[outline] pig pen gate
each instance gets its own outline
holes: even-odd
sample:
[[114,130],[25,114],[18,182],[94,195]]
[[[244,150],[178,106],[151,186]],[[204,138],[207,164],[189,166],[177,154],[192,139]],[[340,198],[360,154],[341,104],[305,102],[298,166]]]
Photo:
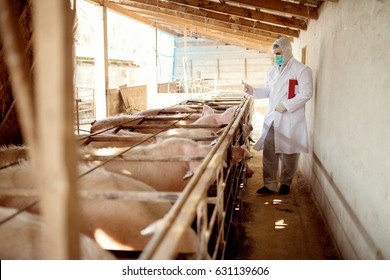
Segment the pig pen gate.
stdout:
[[[163,219],[161,227],[154,235],[146,247],[142,252],[122,251],[111,251],[120,258],[158,259],[166,259],[185,258],[190,257],[185,253],[177,252],[175,248],[179,244],[180,238],[186,228],[192,225],[196,229],[199,245],[196,255],[196,259],[222,259],[232,257],[235,237],[235,213],[240,207],[240,189],[245,185],[245,170],[246,166],[244,160],[236,163],[232,157],[232,146],[248,145],[244,130],[244,124],[250,123],[253,102],[245,96],[228,94],[208,99],[187,100],[169,108],[170,113],[165,113],[163,108],[154,116],[140,116],[138,125],[124,123],[105,129],[101,132],[94,133],[79,138],[80,145],[85,145],[103,141],[107,146],[115,146],[120,142],[121,147],[126,146],[130,149],[147,141],[149,138],[134,142],[125,136],[112,137],[101,133],[113,128],[117,134],[121,130],[131,129],[135,128],[139,130],[155,128],[159,131],[148,137],[152,138],[164,131],[177,127],[192,129],[205,128],[224,129],[221,136],[206,139],[194,137],[191,139],[197,141],[214,140],[215,144],[209,154],[203,159],[170,157],[157,159],[149,156],[130,159],[136,161],[164,161],[168,162],[201,160],[201,164],[191,178],[182,192],[125,193],[116,191],[106,193],[90,192],[84,195],[90,198],[125,199],[144,201],[173,201],[173,206]],[[232,106],[239,106],[232,120],[228,125],[199,125],[191,124],[198,118],[191,113],[178,116],[172,115],[176,106],[187,106],[200,112],[204,103],[217,111],[222,111]],[[182,119],[190,120],[187,124],[177,124]],[[159,120],[159,124],[147,124],[147,122]],[[113,161],[119,154],[108,158]],[[100,166],[105,165],[103,161]]]
[[[74,142],[73,119],[73,95],[69,94],[73,92],[72,47],[71,29],[73,25],[71,12],[64,13],[68,8],[68,1],[55,1],[43,0],[34,2],[33,16],[34,34],[32,38],[35,54],[34,63],[35,75],[31,78],[30,67],[24,56],[24,46],[17,27],[17,17],[6,17],[0,13],[2,21],[1,28],[6,58],[14,57],[7,62],[24,140],[29,149],[28,154],[33,163],[34,183],[39,187],[35,193],[39,199],[43,217],[47,224],[46,233],[48,244],[52,245],[46,251],[47,259],[79,259],[79,248],[77,218],[78,201],[80,194],[75,187],[77,178],[77,158],[75,152],[78,145]],[[184,225],[190,225],[196,217],[197,228],[199,235],[200,246],[197,254],[197,258],[225,258],[227,248],[226,243],[231,228],[234,209],[236,205],[244,167],[241,163],[224,167],[224,156],[227,155],[227,162],[231,160],[231,144],[243,144],[243,123],[249,121],[252,102],[244,97],[226,96],[225,101],[239,104],[239,109],[210,153],[201,164],[198,171],[190,180],[185,191],[179,194],[161,230],[152,237],[151,241],[138,258],[143,259],[170,259],[176,257],[175,246],[177,239],[176,233],[181,231]],[[215,185],[216,195],[208,195],[208,189],[216,175]],[[1,1],[1,12],[11,12],[8,1]],[[47,38],[51,38],[54,44],[47,44]],[[46,61],[58,61],[55,65]],[[209,216],[209,208],[213,208]]]

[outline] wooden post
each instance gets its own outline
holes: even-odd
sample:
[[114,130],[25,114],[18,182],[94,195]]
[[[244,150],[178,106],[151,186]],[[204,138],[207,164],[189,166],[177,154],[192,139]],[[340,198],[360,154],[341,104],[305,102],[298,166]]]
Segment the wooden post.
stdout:
[[183,29],[184,37],[184,57],[182,58],[183,68],[184,86],[184,91],[187,95],[188,93],[188,88],[187,71],[187,35],[187,27],[185,24]]
[[249,78],[248,77],[247,64],[247,60],[245,57],[244,62],[245,75],[245,79]]
[[96,8],[98,15],[96,18],[95,33],[95,75],[95,91],[96,113],[96,119],[104,119],[107,115],[107,105],[106,98],[108,90],[109,85],[108,78],[108,54],[107,31],[107,12],[106,1],[104,1],[102,6]]
[[41,199],[41,208],[44,219],[47,223],[46,255],[48,259],[79,259],[79,252],[78,201],[76,181],[76,148],[73,130],[73,91],[72,26],[73,26],[69,0],[42,0],[33,2],[33,13],[35,68],[36,109],[37,114],[36,123],[36,156],[34,163],[36,179],[35,183],[38,188]]
[[306,60],[307,46],[306,46],[302,48],[301,55],[301,63],[306,64]]
[[107,8],[108,0],[104,0],[103,9],[103,39],[104,53],[103,51],[104,57],[104,98],[106,107],[105,108],[105,113],[104,115],[106,118],[107,114],[107,97],[109,86],[109,72],[108,51],[108,25]]
[[217,75],[219,81],[220,79],[220,62],[218,58],[217,60]]

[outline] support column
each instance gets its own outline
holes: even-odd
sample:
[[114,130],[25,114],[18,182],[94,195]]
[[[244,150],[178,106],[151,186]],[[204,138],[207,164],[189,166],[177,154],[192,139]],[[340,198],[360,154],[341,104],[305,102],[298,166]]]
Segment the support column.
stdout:
[[108,64],[107,31],[107,9],[104,5],[101,7],[96,7],[97,12],[95,28],[95,52],[94,56],[95,62],[95,99],[96,115],[96,119],[104,119],[107,115],[107,108],[106,99],[108,88]]

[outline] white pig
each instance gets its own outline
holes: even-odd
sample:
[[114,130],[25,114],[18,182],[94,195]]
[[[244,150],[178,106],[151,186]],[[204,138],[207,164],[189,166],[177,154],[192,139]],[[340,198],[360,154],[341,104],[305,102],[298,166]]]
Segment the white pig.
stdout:
[[204,106],[203,104],[202,115],[200,116],[212,115],[217,113],[209,106],[205,104]]
[[[152,237],[140,235],[142,230],[157,220],[162,219],[170,209],[172,204],[170,202],[144,201],[117,199],[80,199],[81,229],[83,233],[95,239],[98,244],[104,249],[117,250],[132,250],[141,251]],[[109,172],[101,168],[82,176],[79,180],[79,188],[83,191],[114,191],[146,192],[157,193],[154,189],[144,183],[138,181],[121,175]],[[8,167],[7,169],[0,170],[0,188],[26,188],[31,189],[34,187],[32,181],[32,169],[28,163],[23,163],[17,166]],[[195,252],[197,245],[197,240],[195,232],[190,228],[188,228],[179,244],[178,250],[182,252]],[[20,207],[26,205],[36,199],[31,197],[4,196],[0,196],[0,205],[8,207]],[[80,165],[79,169],[81,174],[90,169],[90,166]],[[40,213],[39,207],[34,207],[28,210],[34,213]],[[23,202],[23,205],[15,206],[17,204]]]
[[10,145],[8,146],[4,146],[0,147],[0,168],[6,166],[10,164],[16,163],[22,160],[25,160],[28,156],[28,151],[27,147],[23,145],[21,146],[14,145]]
[[254,173],[254,170],[250,168],[248,164],[246,162],[245,165],[245,177],[248,178],[252,177]]
[[[26,212],[22,212],[6,221],[5,220],[13,215],[18,209],[10,208],[0,207],[0,230],[0,259],[5,260],[39,260],[46,259],[44,252],[44,247],[47,243],[47,239],[44,236],[45,225],[40,216]],[[85,235],[80,234],[80,258],[86,260],[114,260],[115,258],[112,254],[104,250],[93,240]]]
[[[202,124],[210,125],[212,124],[216,125],[225,124],[229,124],[233,118],[235,113],[238,108],[237,106],[233,106],[231,107],[220,114],[207,114],[203,116],[196,120],[193,124],[201,125]],[[218,130],[219,128],[215,129]]]
[[90,132],[93,133],[103,130],[107,129],[107,130],[118,127],[122,125],[135,125],[141,122],[142,118],[142,117],[138,116],[128,115],[119,115],[115,116],[111,116],[111,117],[100,120],[96,120],[93,122],[91,124]]
[[[208,145],[214,140],[220,136],[217,133],[209,129],[198,128],[194,129],[190,128],[173,128],[156,134],[148,133],[142,133],[129,131],[122,129],[115,133],[113,129],[106,131],[94,137],[100,137],[99,141],[92,140],[88,145],[90,147],[97,148],[120,147],[129,147],[137,144],[143,146],[158,142],[168,138],[186,138],[191,139],[198,142],[199,144]],[[85,139],[85,136],[81,137]],[[104,140],[102,139],[104,136]]]
[[[114,147],[129,147],[135,145],[146,145],[157,142],[157,138],[152,134],[134,132],[122,129],[115,133],[114,132],[115,129],[111,129],[98,134],[92,137],[92,141],[88,142],[89,147],[97,148]],[[78,138],[81,140],[78,142],[82,143],[86,141],[86,136],[84,135]],[[100,140],[96,140],[97,137]]]
[[[169,119],[160,119],[161,115],[155,117],[148,117],[140,115],[124,115],[112,116],[101,120],[97,120],[92,123],[91,124],[90,132],[93,133],[104,130],[109,130],[123,126],[125,130],[127,126],[132,126],[142,125],[151,126],[146,128],[134,127],[131,130],[135,132],[146,133],[156,133],[160,131],[165,127],[169,129],[172,124],[182,124],[182,125],[191,123],[199,117],[195,115],[190,116],[187,114],[177,114],[175,115],[169,115]],[[157,126],[153,127],[153,125],[161,125]]]
[[149,116],[162,114],[173,113],[197,113],[197,110],[188,106],[182,105],[181,106],[177,105],[177,106],[168,107],[164,108],[156,108],[143,110],[134,115],[136,115]]
[[[168,138],[172,137],[179,138],[188,138],[193,140],[198,141],[199,144],[207,145],[211,143],[211,141],[212,141],[219,137],[216,132],[213,131],[209,129],[198,128],[194,129],[188,128],[177,128],[173,129],[170,129],[166,131],[160,133],[155,136],[159,140]],[[210,140],[199,141],[196,139],[202,139],[204,138],[209,138]]]
[[[138,146],[130,150],[123,154],[121,160],[112,161],[105,164],[104,167],[108,170],[131,177],[137,180],[144,182],[159,191],[182,191],[188,181],[182,178],[189,172],[195,170],[200,163],[199,161],[153,161],[153,158],[161,158],[186,156],[187,157],[205,157],[213,147],[206,145],[202,145],[190,139],[180,138],[169,138],[157,143],[146,146]],[[138,161],[126,161],[126,158],[130,158],[133,156],[148,156],[151,161],[136,162]],[[91,154],[99,154],[98,150],[89,149]]]

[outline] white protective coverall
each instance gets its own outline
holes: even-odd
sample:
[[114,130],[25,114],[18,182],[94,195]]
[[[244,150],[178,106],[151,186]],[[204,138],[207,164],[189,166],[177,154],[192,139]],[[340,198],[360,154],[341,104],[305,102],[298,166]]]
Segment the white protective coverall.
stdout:
[[[269,110],[264,120],[264,124],[261,137],[254,146],[255,151],[264,149],[264,141],[273,122],[274,128],[275,153],[291,154],[295,153],[308,152],[308,142],[306,121],[305,114],[305,103],[311,99],[312,95],[312,72],[310,68],[291,57],[281,72],[276,64],[267,71],[267,82],[264,88],[258,88],[254,89],[252,98],[256,99],[263,98],[269,98]],[[288,87],[290,78],[298,81],[295,91],[296,96],[288,100]],[[287,111],[282,113],[274,110],[279,103],[283,103]]]

